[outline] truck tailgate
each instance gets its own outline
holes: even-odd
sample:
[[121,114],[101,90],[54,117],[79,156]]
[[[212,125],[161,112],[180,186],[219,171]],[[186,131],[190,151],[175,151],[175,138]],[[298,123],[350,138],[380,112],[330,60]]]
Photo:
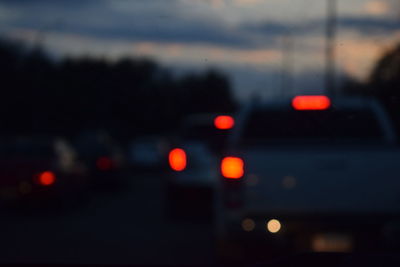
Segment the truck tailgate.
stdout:
[[379,213],[400,212],[400,152],[396,150],[374,149],[367,150],[363,149],[318,149],[308,150],[272,149],[260,149],[248,149],[243,152],[246,169],[244,200],[245,209],[249,211],[260,212],[299,213],[321,213],[332,212],[345,213],[350,212],[354,213],[373,212]]

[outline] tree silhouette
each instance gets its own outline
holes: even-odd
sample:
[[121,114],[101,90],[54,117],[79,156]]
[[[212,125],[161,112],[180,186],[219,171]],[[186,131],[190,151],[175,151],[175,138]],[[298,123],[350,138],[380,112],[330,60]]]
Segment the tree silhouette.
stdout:
[[381,100],[386,107],[394,121],[394,122],[399,133],[400,133],[400,44],[398,46],[386,53],[377,63],[375,67],[370,76],[369,86],[371,93]]
[[366,83],[361,83],[348,78],[341,90],[344,95],[368,96],[377,98],[384,106],[388,112],[393,122],[399,136],[400,133],[400,44],[393,49],[385,53],[378,61],[375,65]]
[[52,62],[41,49],[28,50],[17,44],[1,41],[0,46],[0,70],[2,74],[2,95],[0,106],[0,128],[3,134],[23,134],[42,133],[73,136],[85,130],[105,129],[117,136],[128,139],[135,135],[166,132],[177,127],[181,119],[190,113],[205,112],[232,112],[236,106],[232,95],[228,77],[216,70],[209,70],[202,73],[184,75],[180,78],[174,77],[168,69],[159,65],[154,60],[135,58],[123,59],[114,63],[94,58],[65,59],[59,62]]

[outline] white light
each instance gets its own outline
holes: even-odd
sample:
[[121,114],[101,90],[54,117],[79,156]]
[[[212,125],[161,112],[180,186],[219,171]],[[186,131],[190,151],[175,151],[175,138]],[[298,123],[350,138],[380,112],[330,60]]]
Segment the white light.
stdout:
[[276,233],[280,231],[281,227],[281,223],[277,220],[276,219],[272,219],[268,221],[267,226],[267,230],[272,233]]

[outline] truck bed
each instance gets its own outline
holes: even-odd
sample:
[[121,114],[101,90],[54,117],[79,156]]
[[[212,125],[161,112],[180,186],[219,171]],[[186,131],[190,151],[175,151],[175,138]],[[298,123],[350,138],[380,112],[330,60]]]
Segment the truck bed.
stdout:
[[260,147],[247,149],[243,151],[246,169],[244,197],[244,206],[247,211],[261,213],[336,213],[391,213],[400,212],[400,150],[383,147],[375,147],[371,148],[346,146],[346,147],[332,147],[328,149],[324,147],[266,148]]

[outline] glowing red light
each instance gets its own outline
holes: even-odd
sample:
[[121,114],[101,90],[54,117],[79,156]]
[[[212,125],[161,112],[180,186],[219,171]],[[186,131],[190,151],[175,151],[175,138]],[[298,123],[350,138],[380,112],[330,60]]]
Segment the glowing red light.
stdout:
[[223,116],[217,116],[214,120],[214,124],[217,129],[223,130],[227,130],[233,128],[235,123],[234,118],[230,116],[225,115]]
[[239,179],[243,177],[244,173],[244,162],[241,158],[235,157],[226,157],[222,160],[221,165],[221,172],[224,177],[230,179]]
[[39,174],[38,179],[39,184],[45,186],[49,186],[55,183],[56,179],[56,177],[54,173],[50,171],[46,171]]
[[169,163],[171,168],[175,171],[183,171],[186,167],[187,163],[187,159],[186,152],[182,149],[178,148],[174,148],[176,149],[171,150],[169,154]]
[[113,163],[111,159],[107,157],[101,157],[97,160],[96,164],[97,168],[103,171],[109,170],[113,167]]
[[292,105],[294,109],[299,110],[324,110],[328,109],[331,105],[331,101],[330,100],[327,96],[319,95],[310,95],[308,96],[296,96],[292,101]]

